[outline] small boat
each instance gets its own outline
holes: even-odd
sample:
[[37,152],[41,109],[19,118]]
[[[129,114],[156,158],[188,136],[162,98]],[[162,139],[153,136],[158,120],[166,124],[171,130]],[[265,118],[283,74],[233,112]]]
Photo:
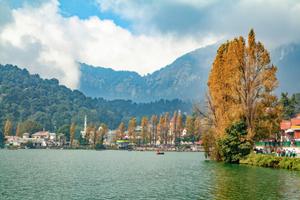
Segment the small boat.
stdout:
[[159,155],[164,155],[164,152],[162,152],[158,150],[157,150],[156,154]]

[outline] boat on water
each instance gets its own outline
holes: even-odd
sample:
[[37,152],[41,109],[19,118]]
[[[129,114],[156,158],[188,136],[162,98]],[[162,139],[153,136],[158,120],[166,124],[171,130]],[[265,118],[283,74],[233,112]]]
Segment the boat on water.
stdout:
[[164,155],[164,152],[157,150],[156,153],[158,155]]

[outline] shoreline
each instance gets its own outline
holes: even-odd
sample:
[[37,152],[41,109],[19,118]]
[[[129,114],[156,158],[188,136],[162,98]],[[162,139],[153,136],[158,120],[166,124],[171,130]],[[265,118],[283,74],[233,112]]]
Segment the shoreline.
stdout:
[[261,154],[257,154],[251,153],[253,154],[249,154],[245,159],[239,161],[239,164],[245,165],[249,165],[254,166],[268,168],[281,169],[285,169],[293,171],[300,171],[300,158],[298,157],[282,157],[271,155]]

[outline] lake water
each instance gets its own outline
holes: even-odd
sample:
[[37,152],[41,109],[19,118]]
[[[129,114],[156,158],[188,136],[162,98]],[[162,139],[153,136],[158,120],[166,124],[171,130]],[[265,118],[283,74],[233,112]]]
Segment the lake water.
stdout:
[[152,152],[104,151],[70,150],[0,150],[0,199],[32,199],[36,200],[49,199],[130,199],[161,199],[165,200],[204,199],[218,199],[222,200],[231,199],[247,199],[251,200],[258,199],[300,199],[300,173],[289,171],[218,163],[211,161],[205,161],[202,153],[185,153],[167,152],[164,156],[159,156]]

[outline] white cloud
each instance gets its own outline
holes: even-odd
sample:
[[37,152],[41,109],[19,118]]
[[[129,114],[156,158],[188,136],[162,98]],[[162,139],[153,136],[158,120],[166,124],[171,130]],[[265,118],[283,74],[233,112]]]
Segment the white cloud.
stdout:
[[178,38],[170,34],[149,36],[141,34],[135,35],[127,30],[116,25],[113,21],[107,20],[102,20],[97,17],[92,17],[83,21],[77,17],[65,18],[59,14],[58,2],[54,0],[43,4],[39,7],[33,7],[28,5],[12,11],[12,22],[6,25],[0,33],[0,59],[1,63],[11,63],[26,67],[32,72],[41,74],[42,77],[57,78],[64,84],[72,88],[78,87],[80,73],[77,61],[98,66],[110,67],[117,70],[131,70],[136,71],[142,74],[148,73],[168,64],[181,55],[196,48],[215,42],[216,38],[212,37],[208,37],[201,39],[195,39],[191,37],[182,38]]
[[251,28],[254,28],[260,40],[269,47],[273,48],[286,43],[300,42],[300,1],[292,0],[230,0],[226,1],[220,0],[213,0],[209,1],[201,0],[167,0],[161,1],[147,0],[149,1],[137,0],[132,1],[124,0],[98,0],[98,5],[102,11],[109,11],[115,13],[125,19],[130,21],[134,30],[139,33],[155,32],[170,33],[176,34],[182,36],[203,37],[209,34],[216,36],[220,35],[229,39],[241,35],[246,35]]

